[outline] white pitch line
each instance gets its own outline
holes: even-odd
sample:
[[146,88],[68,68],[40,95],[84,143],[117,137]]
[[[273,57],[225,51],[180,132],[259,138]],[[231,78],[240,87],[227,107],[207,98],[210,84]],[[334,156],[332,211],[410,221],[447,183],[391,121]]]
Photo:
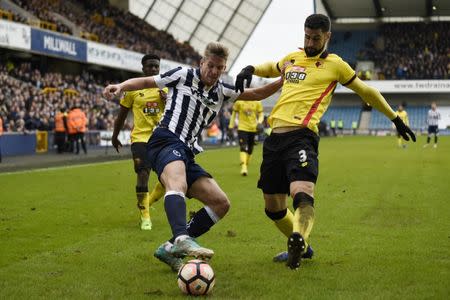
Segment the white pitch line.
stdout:
[[105,165],[112,164],[125,161],[123,160],[117,160],[104,162],[90,163],[81,164],[77,164],[66,166],[60,166],[54,167],[42,168],[27,170],[23,170],[8,172],[0,173],[0,176],[3,176],[17,174],[21,174],[34,173],[50,171],[56,170],[67,169],[77,168],[86,167],[94,165]]

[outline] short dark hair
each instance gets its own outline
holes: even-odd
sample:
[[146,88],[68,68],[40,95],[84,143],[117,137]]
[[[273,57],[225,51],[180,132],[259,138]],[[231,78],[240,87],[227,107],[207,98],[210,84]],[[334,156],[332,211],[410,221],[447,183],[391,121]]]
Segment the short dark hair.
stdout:
[[321,14],[313,14],[309,16],[308,16],[304,23],[305,28],[315,29],[319,29],[323,32],[329,32],[331,28],[331,23],[329,17],[325,15]]
[[148,60],[155,59],[159,61],[160,61],[160,57],[158,55],[152,54],[147,54],[145,55],[144,55],[141,61],[141,64],[144,65],[144,62]]

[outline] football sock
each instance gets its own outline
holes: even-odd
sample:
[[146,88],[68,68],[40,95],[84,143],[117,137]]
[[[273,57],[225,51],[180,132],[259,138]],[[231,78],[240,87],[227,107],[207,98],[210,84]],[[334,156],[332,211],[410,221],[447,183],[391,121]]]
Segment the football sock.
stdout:
[[181,235],[186,235],[188,234],[186,226],[186,206],[184,194],[181,192],[171,191],[167,191],[164,198],[164,204],[167,217],[172,230],[173,237],[177,237]]
[[164,196],[165,190],[161,183],[158,181],[151,192],[149,196],[149,206],[152,206],[154,202],[155,202]]
[[150,218],[149,209],[149,197],[148,188],[147,186],[143,187],[136,186],[137,205],[139,209],[141,214],[141,218],[147,219]]
[[305,240],[308,240],[311,231],[314,223],[314,207],[310,205],[306,204],[301,204],[296,210],[294,215],[294,219],[293,232],[297,232],[301,234]]
[[311,231],[314,223],[314,198],[308,194],[300,192],[295,195],[293,200],[293,204],[295,211],[294,215],[293,232],[297,232],[301,234],[305,240],[308,240]]
[[187,224],[187,230],[190,236],[195,238],[200,236],[207,232],[214,224],[218,222],[220,218],[217,215],[210,207],[206,206],[195,213],[195,214]]
[[242,165],[246,165],[247,163],[247,155],[249,155],[245,152],[241,151],[240,154],[240,164]]
[[434,143],[437,144],[438,140],[438,136],[436,135],[435,134]]
[[273,220],[277,228],[287,237],[289,237],[292,233],[294,216],[290,210],[286,209],[278,212],[270,212],[267,210],[265,210],[267,216]]
[[249,165],[251,158],[251,154],[247,154],[247,157],[246,164]]
[[401,147],[402,145],[402,138],[400,138],[402,137],[398,138],[398,146]]
[[427,144],[430,143],[431,137],[429,135],[427,138]]

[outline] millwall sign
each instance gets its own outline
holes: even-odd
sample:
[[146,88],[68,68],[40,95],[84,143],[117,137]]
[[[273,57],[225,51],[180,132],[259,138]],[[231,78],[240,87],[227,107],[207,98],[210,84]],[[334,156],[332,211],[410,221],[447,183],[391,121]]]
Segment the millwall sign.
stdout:
[[77,39],[67,36],[53,33],[49,31],[31,28],[31,50],[34,52],[65,58],[82,62],[86,62],[86,42],[82,40]]

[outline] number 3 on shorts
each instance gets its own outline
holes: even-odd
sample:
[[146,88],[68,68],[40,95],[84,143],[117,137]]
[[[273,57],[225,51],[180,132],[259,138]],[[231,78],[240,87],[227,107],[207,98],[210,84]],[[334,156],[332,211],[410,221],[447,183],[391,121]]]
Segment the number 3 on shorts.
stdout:
[[307,159],[306,151],[305,150],[301,150],[298,152],[299,156],[299,161],[302,163],[306,161]]

